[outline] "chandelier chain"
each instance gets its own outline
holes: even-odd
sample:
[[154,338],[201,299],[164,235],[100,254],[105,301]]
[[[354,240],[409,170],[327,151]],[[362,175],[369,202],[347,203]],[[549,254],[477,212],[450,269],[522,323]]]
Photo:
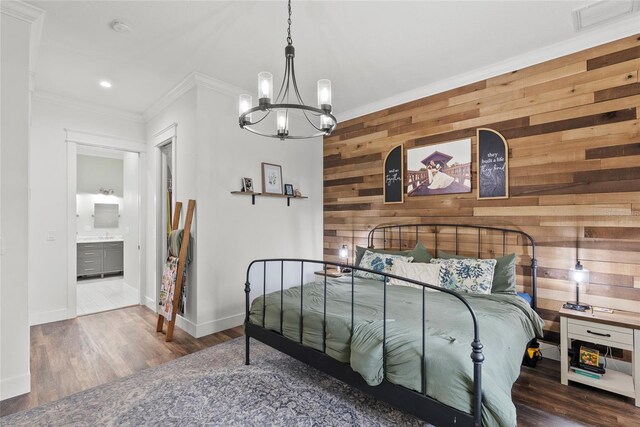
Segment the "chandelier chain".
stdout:
[[292,11],[291,6],[291,0],[289,0],[288,3],[288,20],[287,39],[288,45],[292,45],[291,28],[292,21],[291,20]]

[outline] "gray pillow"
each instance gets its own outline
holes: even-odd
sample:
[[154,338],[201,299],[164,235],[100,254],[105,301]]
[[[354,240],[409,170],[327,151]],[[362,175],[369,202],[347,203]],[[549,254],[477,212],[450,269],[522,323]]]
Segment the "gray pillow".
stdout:
[[376,253],[383,254],[409,256],[413,258],[413,262],[428,263],[433,257],[427,249],[419,242],[415,246],[413,250],[395,250],[373,249],[364,247],[356,246],[356,256],[354,264],[355,266],[359,266],[362,258],[366,250]]
[[[495,267],[491,293],[503,293],[516,295],[516,254],[513,253],[502,257],[497,257]],[[439,257],[445,259],[454,259],[475,258],[473,257],[450,254],[442,251],[438,251]]]

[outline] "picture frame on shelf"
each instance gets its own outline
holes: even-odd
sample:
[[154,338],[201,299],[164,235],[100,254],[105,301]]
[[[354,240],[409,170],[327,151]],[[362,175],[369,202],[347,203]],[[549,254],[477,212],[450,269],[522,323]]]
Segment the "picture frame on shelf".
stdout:
[[243,178],[242,179],[242,192],[254,192],[254,190],[252,178],[249,178],[245,177]]
[[262,162],[261,166],[262,168],[262,192],[265,194],[276,194],[281,195],[283,194],[282,171],[282,167],[279,165]]
[[287,196],[294,197],[294,189],[292,184],[284,184],[284,194]]

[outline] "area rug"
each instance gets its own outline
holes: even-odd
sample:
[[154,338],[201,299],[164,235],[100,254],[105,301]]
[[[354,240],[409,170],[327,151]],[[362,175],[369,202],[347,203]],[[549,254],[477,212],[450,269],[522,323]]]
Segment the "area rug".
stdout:
[[88,390],[39,407],[0,418],[1,426],[217,426],[425,426],[423,422],[367,395],[290,357],[253,340],[251,348],[252,365],[244,366],[244,338],[238,338],[141,372],[115,382]]

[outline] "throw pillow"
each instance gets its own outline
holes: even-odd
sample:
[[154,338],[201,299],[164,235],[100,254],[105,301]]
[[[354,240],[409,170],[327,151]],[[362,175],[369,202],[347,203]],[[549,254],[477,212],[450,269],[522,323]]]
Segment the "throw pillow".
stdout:
[[413,257],[413,262],[428,263],[433,257],[429,251],[419,242],[415,246],[413,250],[392,250],[369,248],[361,247],[356,245],[356,255],[354,265],[359,266],[364,253],[368,250],[375,253],[386,254],[409,256]]
[[[439,286],[439,274],[441,266],[438,264],[414,263],[416,262],[409,263],[401,260],[394,261],[391,271],[392,274],[436,286]],[[392,285],[407,286],[419,289],[423,289],[423,287],[412,283],[393,278],[388,283]],[[434,291],[429,288],[424,288],[428,291]]]
[[[493,280],[491,293],[495,293],[516,294],[516,254],[513,253],[502,257],[497,257]],[[442,251],[438,251],[439,257],[445,259],[458,259],[473,258],[447,253]]]
[[[394,262],[399,260],[409,262],[414,258],[401,255],[377,253],[367,250],[364,254],[359,265],[359,267],[368,269],[383,273],[390,273]],[[356,270],[353,275],[364,278],[369,278],[383,281],[384,277],[376,274],[358,270]]]
[[430,263],[441,264],[439,276],[439,286],[453,291],[480,294],[491,294],[492,283],[496,262],[496,260],[466,259],[449,259],[433,258]]

